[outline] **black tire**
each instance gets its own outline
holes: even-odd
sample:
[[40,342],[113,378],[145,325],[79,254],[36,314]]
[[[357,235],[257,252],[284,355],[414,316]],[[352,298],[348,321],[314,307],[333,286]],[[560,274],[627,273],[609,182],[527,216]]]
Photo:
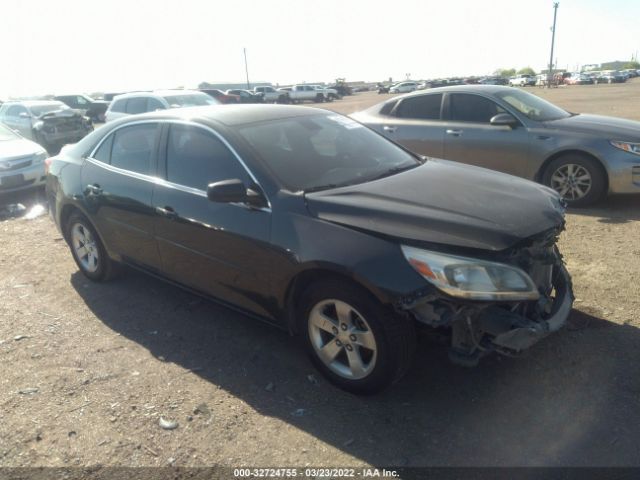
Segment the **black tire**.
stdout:
[[[401,378],[412,364],[416,341],[416,335],[412,319],[395,313],[389,308],[381,304],[369,293],[357,285],[344,281],[331,279],[312,284],[302,295],[298,303],[298,328],[305,348],[311,360],[318,369],[330,382],[347,391],[359,394],[374,394],[384,389]],[[357,311],[366,322],[375,339],[376,354],[371,370],[367,375],[360,379],[346,378],[338,374],[328,367],[316,352],[309,326],[311,313],[316,306],[327,300],[336,300],[347,304]],[[335,357],[336,360],[344,353],[346,359],[347,351],[343,351]],[[360,358],[362,354],[360,347],[356,347]],[[327,341],[327,345],[333,342],[337,337]]]
[[317,103],[321,103],[325,101],[325,98],[323,94],[322,93],[318,93],[320,94],[317,94],[315,100]]
[[571,207],[583,207],[591,205],[595,203],[603,197],[607,189],[607,183],[606,172],[600,163],[596,160],[586,155],[578,153],[569,153],[561,156],[552,161],[546,168],[542,177],[542,183],[552,188],[552,175],[565,165],[571,164],[578,165],[586,170],[589,174],[591,178],[591,186],[585,195],[578,199],[564,198]]
[[[93,281],[100,282],[108,281],[116,277],[119,272],[118,264],[110,259],[95,229],[89,220],[83,215],[77,212],[71,214],[65,227],[65,236],[75,262],[82,273],[88,278]],[[81,225],[83,229],[89,231],[94,242],[94,247],[98,254],[95,270],[91,271],[85,266],[74,247],[73,230],[76,225]]]

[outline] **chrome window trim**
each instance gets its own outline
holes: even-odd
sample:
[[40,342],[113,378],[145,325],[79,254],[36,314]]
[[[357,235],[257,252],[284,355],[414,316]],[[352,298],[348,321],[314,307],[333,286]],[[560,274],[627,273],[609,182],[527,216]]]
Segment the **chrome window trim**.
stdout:
[[127,123],[118,126],[114,128],[102,138],[87,157],[86,160],[96,165],[116,173],[175,189],[188,193],[207,198],[207,193],[203,190],[171,182],[156,176],[147,175],[119,168],[101,161],[94,158],[95,154],[105,140],[119,130],[126,127],[143,124],[156,124],[171,123],[187,125],[202,129],[211,133],[225,145],[231,152],[242,166],[253,181],[260,189],[267,201],[267,207],[256,208],[243,203],[229,203],[233,205],[241,206],[248,209],[267,212],[271,212],[271,203],[264,190],[254,175],[237,152],[224,137],[210,127],[186,120],[162,119],[146,119]]

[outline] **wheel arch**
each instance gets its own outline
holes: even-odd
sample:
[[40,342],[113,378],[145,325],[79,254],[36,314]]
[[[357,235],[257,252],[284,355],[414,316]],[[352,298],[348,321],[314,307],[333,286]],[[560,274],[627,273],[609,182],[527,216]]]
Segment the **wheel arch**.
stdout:
[[609,174],[603,162],[594,154],[581,149],[565,149],[554,153],[547,158],[539,168],[534,177],[536,182],[541,183],[545,172],[549,165],[556,159],[568,154],[575,154],[587,157],[593,159],[600,167],[604,175],[606,189],[608,190],[609,186]]
[[114,258],[113,251],[112,253],[105,242],[102,234],[90,217],[84,210],[74,203],[67,203],[62,208],[60,212],[60,230],[62,233],[63,237],[68,244],[70,241],[67,234],[67,223],[72,214],[78,213],[84,217],[91,225],[98,235],[100,241],[110,257]]
[[285,318],[288,331],[293,335],[298,333],[296,314],[297,300],[311,284],[321,281],[341,281],[350,283],[364,290],[374,299],[383,303],[387,300],[382,293],[375,288],[364,281],[351,275],[328,266],[315,266],[299,272],[291,278],[288,284],[284,298]]

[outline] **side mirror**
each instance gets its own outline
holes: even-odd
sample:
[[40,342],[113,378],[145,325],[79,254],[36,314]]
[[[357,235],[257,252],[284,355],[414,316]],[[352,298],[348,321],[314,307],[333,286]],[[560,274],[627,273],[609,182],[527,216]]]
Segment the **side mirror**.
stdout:
[[263,195],[253,189],[246,187],[244,183],[239,179],[230,179],[209,184],[207,188],[207,197],[210,201],[220,203],[244,203],[257,208],[264,207],[266,204]]
[[519,121],[509,113],[500,113],[490,118],[490,124],[497,126],[508,126],[513,128],[519,125]]
[[20,112],[19,114],[19,118],[31,118],[31,114],[30,116],[27,112]]

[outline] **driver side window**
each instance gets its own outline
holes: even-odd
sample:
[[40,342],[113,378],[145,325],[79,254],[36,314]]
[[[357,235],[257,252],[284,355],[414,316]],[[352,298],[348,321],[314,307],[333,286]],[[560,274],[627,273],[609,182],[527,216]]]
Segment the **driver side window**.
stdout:
[[450,104],[449,108],[450,114],[450,119],[453,121],[479,123],[489,123],[492,117],[500,113],[505,113],[505,110],[494,102],[484,97],[473,94],[450,94]]

